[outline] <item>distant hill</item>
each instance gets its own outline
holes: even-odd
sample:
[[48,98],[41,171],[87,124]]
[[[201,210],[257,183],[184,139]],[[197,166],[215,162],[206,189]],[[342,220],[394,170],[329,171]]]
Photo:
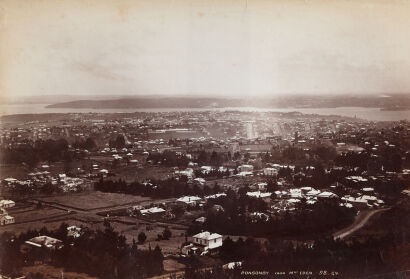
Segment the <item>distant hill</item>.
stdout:
[[47,106],[47,108],[86,108],[101,109],[150,108],[211,108],[234,107],[250,107],[273,108],[285,108],[289,107],[300,108],[321,108],[344,107],[369,107],[380,108],[384,110],[405,110],[410,109],[410,95],[372,96],[308,96],[304,95],[298,96],[282,96],[274,98],[249,98],[245,99],[213,98],[167,97],[149,97],[127,98],[99,100],[79,100],[52,104]]
[[203,98],[197,98],[172,97],[168,98],[124,98],[113,100],[81,100],[59,103],[46,106],[49,108],[119,108],[123,109],[126,108],[201,108],[224,107],[231,107],[245,106],[244,100],[236,99]]

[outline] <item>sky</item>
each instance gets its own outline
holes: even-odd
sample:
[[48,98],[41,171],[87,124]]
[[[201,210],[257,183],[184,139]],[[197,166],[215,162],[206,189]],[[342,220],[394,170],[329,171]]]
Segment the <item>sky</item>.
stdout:
[[253,1],[227,0],[150,0],[146,1],[130,0],[73,0],[69,1],[51,0],[1,0],[0,8],[0,96],[18,98],[22,96],[60,95],[172,95],[254,97],[287,94],[378,94],[410,92],[410,1],[335,1],[257,0]]

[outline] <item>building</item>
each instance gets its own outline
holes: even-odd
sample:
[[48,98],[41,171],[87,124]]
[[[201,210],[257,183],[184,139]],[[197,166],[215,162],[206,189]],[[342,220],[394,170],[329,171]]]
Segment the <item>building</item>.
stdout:
[[177,202],[178,203],[189,206],[196,206],[201,200],[201,198],[196,196],[185,196],[176,200]]
[[242,165],[238,167],[239,172],[253,172],[254,168],[253,165]]
[[162,208],[158,207],[150,207],[152,208],[144,209],[140,209],[140,214],[143,216],[159,217],[163,216],[166,212],[166,210]]
[[44,236],[41,236],[35,237],[29,240],[25,241],[26,244],[36,247],[40,248],[43,247],[50,249],[58,249],[62,247],[63,246],[62,241],[55,238],[43,235]]
[[263,170],[263,174],[266,176],[276,176],[278,174],[278,170],[275,168],[264,168]]
[[256,191],[254,192],[247,192],[247,196],[251,197],[260,198],[269,198],[272,194],[273,193],[265,192]]
[[191,243],[185,246],[181,249],[182,254],[188,255],[193,254],[204,255],[210,252],[214,252],[217,251],[217,248],[221,247],[223,243],[223,236],[216,233],[212,233],[205,231],[207,232],[202,232],[192,236],[192,239]]
[[5,209],[8,208],[14,207],[15,206],[15,202],[11,200],[1,200],[0,203],[0,224],[1,226],[15,223],[15,221],[14,217],[10,216]]
[[11,200],[0,200],[0,208],[10,208],[15,206],[15,202]]
[[66,183],[66,178],[67,178],[66,174],[59,174],[58,177],[60,182],[64,184]]
[[14,217],[11,216],[7,214],[7,212],[3,209],[1,209],[0,218],[0,224],[1,226],[15,223],[15,221]]
[[192,241],[194,244],[202,246],[204,251],[208,250],[209,249],[214,249],[222,246],[222,244],[223,236],[216,233],[211,233],[207,231],[196,234],[192,237]]

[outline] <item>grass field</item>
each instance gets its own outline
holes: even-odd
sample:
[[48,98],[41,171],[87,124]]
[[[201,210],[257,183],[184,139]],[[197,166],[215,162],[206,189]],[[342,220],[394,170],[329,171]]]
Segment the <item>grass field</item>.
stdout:
[[39,199],[48,202],[52,202],[57,203],[64,206],[86,210],[98,209],[107,207],[111,207],[119,205],[137,203],[144,201],[150,200],[150,198],[123,194],[111,193],[105,193],[97,191],[95,192],[58,196],[42,198]]
[[150,245],[153,249],[157,244],[161,249],[164,254],[164,255],[171,254],[176,254],[180,253],[181,245],[185,242],[185,238],[184,236],[180,236],[178,237],[173,237],[168,240],[155,241],[157,240],[149,241],[148,240],[142,245],[138,246],[142,249],[148,249]]
[[[6,225],[0,227],[0,233],[5,232],[12,232],[16,234],[27,231],[29,229],[39,229],[45,226],[50,228],[48,224],[44,222],[52,217],[66,219],[72,216],[68,211],[47,206],[43,206],[42,208],[36,208],[36,206],[28,202],[21,201],[17,201],[16,206],[7,210],[8,213],[15,218],[15,224]],[[55,228],[59,227],[59,223]]]
[[62,278],[69,279],[99,279],[96,277],[92,277],[88,275],[83,273],[69,272],[64,272],[61,268],[57,268],[49,265],[35,265],[33,266],[29,266],[25,267],[22,269],[22,273],[26,275],[39,273],[43,275],[43,278],[52,279],[58,279]]
[[172,272],[180,270],[183,270],[185,267],[185,265],[180,263],[173,259],[165,259],[163,262],[164,267],[164,271],[167,272]]
[[63,214],[67,214],[69,212],[62,210],[58,209],[44,206],[43,208],[39,209],[28,210],[28,211],[17,213],[13,213],[14,219],[15,217],[15,222],[18,223],[30,221],[45,218],[63,215]]

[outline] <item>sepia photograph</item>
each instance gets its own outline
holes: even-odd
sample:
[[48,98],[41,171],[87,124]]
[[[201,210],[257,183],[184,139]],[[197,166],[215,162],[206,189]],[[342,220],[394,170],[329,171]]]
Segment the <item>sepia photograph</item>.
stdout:
[[410,279],[410,0],[0,0],[0,279],[372,279]]

